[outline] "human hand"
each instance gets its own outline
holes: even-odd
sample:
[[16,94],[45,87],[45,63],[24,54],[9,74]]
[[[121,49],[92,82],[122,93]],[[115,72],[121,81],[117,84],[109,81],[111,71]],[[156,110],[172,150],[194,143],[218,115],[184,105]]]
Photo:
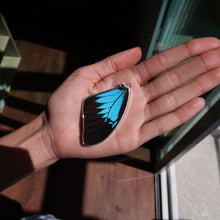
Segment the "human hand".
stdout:
[[[117,54],[103,60],[95,64],[83,67],[77,70],[67,78],[65,82],[53,93],[48,103],[47,114],[45,114],[45,128],[51,144],[53,156],[57,158],[68,157],[94,158],[115,155],[125,153],[135,149],[145,142],[178,126],[185,122],[203,108],[205,104],[204,99],[197,97],[220,84],[220,40],[213,38],[202,38],[193,40],[162,52],[150,58],[139,64],[135,65],[139,60],[141,56],[141,52],[140,48],[134,48]],[[111,89],[115,88],[122,83],[131,83],[130,95],[126,111],[120,123],[108,138],[99,144],[89,147],[83,146],[81,142],[81,135],[82,131],[81,122],[81,114],[82,102],[85,97]],[[166,73],[143,86],[140,85],[166,71]],[[194,58],[189,61],[177,66],[176,65],[190,58]]]

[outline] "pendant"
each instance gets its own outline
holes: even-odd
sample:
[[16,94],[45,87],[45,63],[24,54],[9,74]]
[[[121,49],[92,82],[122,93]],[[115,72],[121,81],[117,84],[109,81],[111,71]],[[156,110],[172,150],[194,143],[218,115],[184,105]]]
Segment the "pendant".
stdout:
[[82,141],[83,145],[87,146],[91,146],[99,143],[103,141],[112,133],[119,123],[125,111],[128,101],[129,95],[129,91],[131,84],[122,83],[119,87],[97,94],[86,97],[83,102],[82,109],[82,120],[83,126],[82,137]]

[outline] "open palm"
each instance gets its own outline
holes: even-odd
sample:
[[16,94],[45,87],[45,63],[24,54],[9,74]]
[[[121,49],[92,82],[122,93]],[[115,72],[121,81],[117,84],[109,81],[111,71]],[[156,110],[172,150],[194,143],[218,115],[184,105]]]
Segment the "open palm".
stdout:
[[[136,148],[148,140],[174,128],[185,122],[202,109],[205,103],[203,99],[197,97],[211,89],[220,83],[220,40],[213,38],[203,38],[193,40],[162,52],[141,63],[137,64],[141,56],[141,52],[140,48],[134,48],[117,54],[103,60],[95,64],[84,67],[77,70],[67,78],[65,82],[55,91],[49,100],[46,119],[46,128],[52,144],[54,154],[59,158],[64,157],[78,157],[91,158],[109,156],[128,152]],[[122,83],[131,83],[130,95],[126,111],[120,123],[108,138],[102,142],[91,147],[83,146],[81,140],[82,130],[81,111],[83,99],[87,96],[115,88]],[[142,84],[166,71],[166,73],[144,85]],[[190,58],[194,58],[189,61],[177,66],[180,63]]]

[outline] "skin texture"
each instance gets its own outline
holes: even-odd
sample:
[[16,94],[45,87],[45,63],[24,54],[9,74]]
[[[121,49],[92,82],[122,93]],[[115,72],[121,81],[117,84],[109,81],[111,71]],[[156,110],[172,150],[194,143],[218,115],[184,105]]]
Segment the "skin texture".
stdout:
[[[211,38],[203,38],[205,39],[193,40],[181,45],[161,53],[135,66],[141,56],[141,52],[139,48],[134,48],[124,52],[115,55],[95,64],[81,68],[69,77],[52,96],[48,104],[48,116],[46,122],[46,126],[50,137],[54,153],[59,157],[100,157],[124,153],[132,150],[154,137],[159,135],[183,123],[190,118],[204,106],[204,100],[196,97],[219,84],[220,77],[219,66],[220,47],[219,40]],[[82,99],[87,96],[93,94],[117,87],[121,82],[131,83],[132,87],[127,110],[119,126],[108,139],[101,143],[89,148],[81,146],[81,129],[80,131],[81,107]],[[144,86],[139,86],[161,73],[172,68],[181,62],[197,55],[197,57],[188,62],[169,71],[164,75]],[[181,86],[199,75],[201,76],[183,87]],[[68,93],[68,97],[63,95]]]
[[[133,48],[123,52],[114,55],[94,64],[80,68],[70,75],[58,89],[53,93],[48,102],[47,110],[40,115],[33,121],[16,131],[0,139],[0,145],[24,150],[28,152],[32,166],[34,171],[38,170],[53,163],[59,159],[67,157],[94,158],[109,156],[125,153],[135,149],[145,142],[182,124],[193,116],[204,107],[205,101],[199,96],[213,88],[220,83],[220,40],[211,37],[192,40],[162,52],[138,64],[141,57],[141,51],[139,47]],[[116,87],[123,83],[131,83],[130,95],[126,111],[120,123],[110,136],[103,142],[91,147],[86,147],[81,144],[81,114],[82,100],[87,96],[111,89]],[[191,60],[180,65],[178,64],[191,58]],[[150,79],[155,79],[146,84]],[[166,73],[160,76],[159,75],[166,71]]]

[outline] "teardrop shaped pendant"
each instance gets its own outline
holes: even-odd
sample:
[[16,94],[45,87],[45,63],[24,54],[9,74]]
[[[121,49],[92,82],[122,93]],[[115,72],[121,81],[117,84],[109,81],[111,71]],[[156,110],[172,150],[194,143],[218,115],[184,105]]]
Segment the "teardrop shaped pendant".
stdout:
[[122,83],[119,87],[93,95],[86,97],[83,102],[82,109],[82,118],[83,126],[82,137],[82,141],[83,145],[87,146],[91,146],[99,143],[103,141],[112,133],[119,123],[125,111],[128,101],[131,84]]

